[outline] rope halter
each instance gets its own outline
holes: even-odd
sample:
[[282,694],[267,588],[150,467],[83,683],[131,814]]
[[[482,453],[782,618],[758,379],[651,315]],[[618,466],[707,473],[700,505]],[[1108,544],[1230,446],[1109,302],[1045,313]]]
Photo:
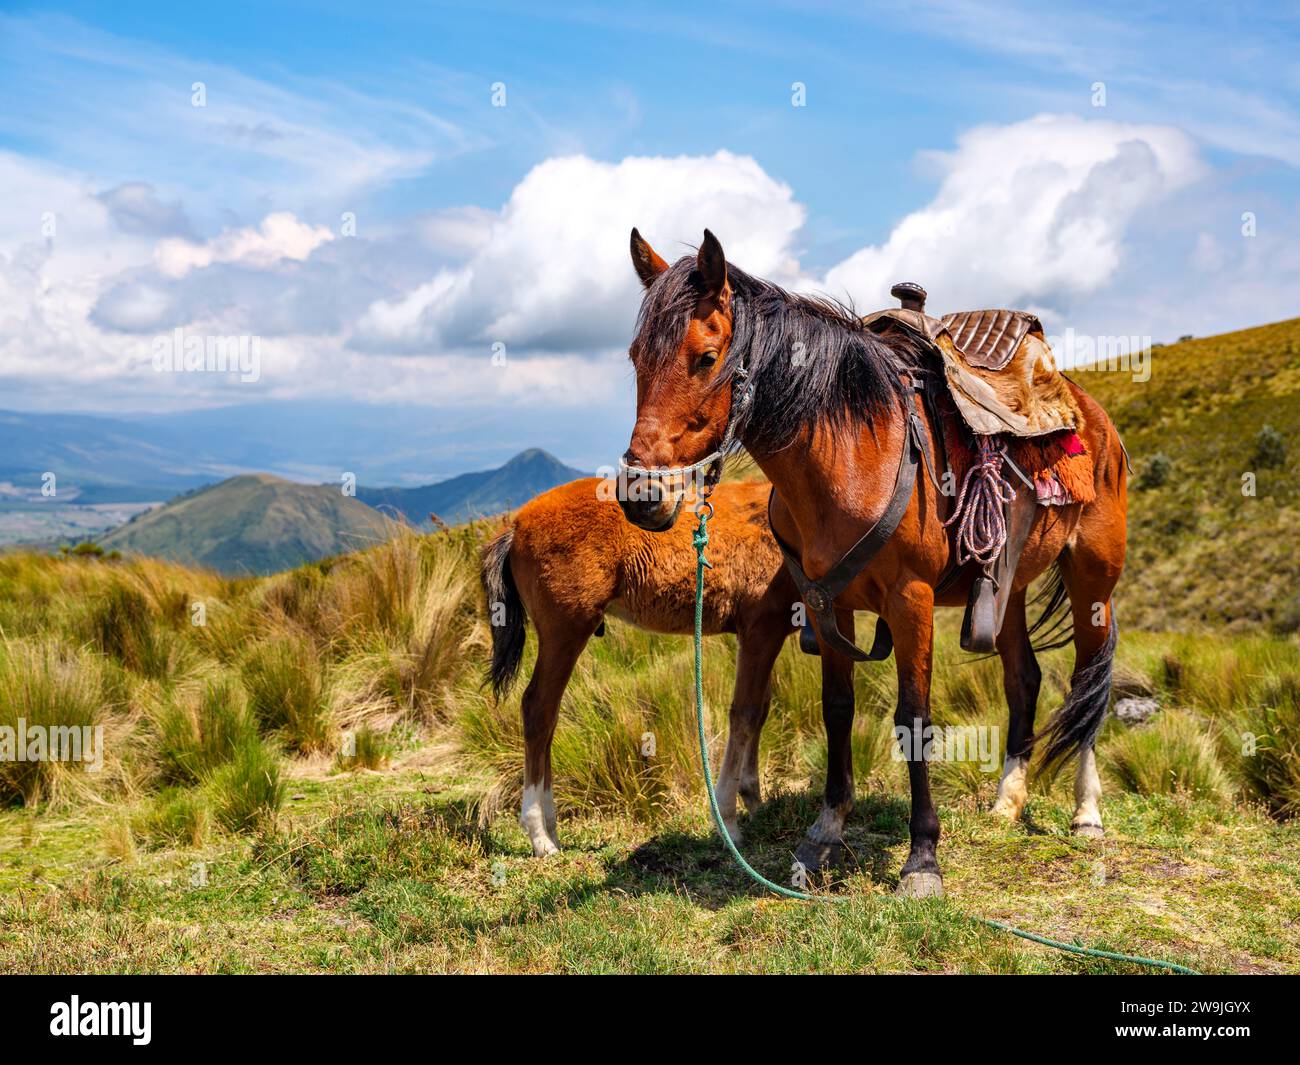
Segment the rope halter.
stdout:
[[[749,381],[749,370],[741,364],[734,373],[732,383],[732,401],[727,424],[721,441],[717,448],[698,461],[685,466],[647,468],[628,464],[623,457],[618,458],[619,480],[625,480],[628,475],[662,481],[666,479],[688,479],[702,469],[706,470],[703,486],[703,496],[707,496],[721,479],[723,461],[735,442],[736,428],[742,414],[752,400],[753,388]],[[742,386],[738,393],[737,385]]]

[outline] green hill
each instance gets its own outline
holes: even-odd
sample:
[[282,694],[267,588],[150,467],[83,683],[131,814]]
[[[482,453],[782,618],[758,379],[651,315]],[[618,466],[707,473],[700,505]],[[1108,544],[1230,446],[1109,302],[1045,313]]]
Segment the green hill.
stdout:
[[125,524],[99,540],[103,548],[164,558],[191,565],[199,565],[234,574],[264,574],[290,568],[309,561],[361,548],[386,539],[390,531],[384,516],[357,499],[343,495],[338,487],[297,484],[264,473],[234,477],[215,485],[179,497]]
[[[1122,624],[1154,630],[1225,624],[1236,631],[1262,627],[1286,634],[1300,629],[1300,554],[1296,550],[1300,503],[1294,468],[1300,452],[1300,318],[1265,326],[1156,348],[1152,353],[1151,378],[1143,383],[1120,371],[1070,374],[1106,407],[1122,433],[1136,471],[1130,481],[1130,551],[1119,594]],[[1247,474],[1253,474],[1254,496],[1245,493]]]

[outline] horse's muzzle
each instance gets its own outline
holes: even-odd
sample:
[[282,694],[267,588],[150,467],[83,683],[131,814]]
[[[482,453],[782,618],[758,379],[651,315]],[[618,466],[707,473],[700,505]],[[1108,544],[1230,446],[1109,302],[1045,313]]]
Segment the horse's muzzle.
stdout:
[[641,529],[652,532],[662,532],[672,528],[680,511],[683,499],[680,493],[665,498],[655,499],[620,499],[620,505],[627,520]]

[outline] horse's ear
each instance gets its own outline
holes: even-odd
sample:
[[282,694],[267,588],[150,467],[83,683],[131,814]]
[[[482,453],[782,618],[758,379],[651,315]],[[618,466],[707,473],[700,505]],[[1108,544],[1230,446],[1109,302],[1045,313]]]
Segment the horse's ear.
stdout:
[[631,230],[630,246],[631,256],[634,267],[644,286],[648,288],[660,274],[668,269],[668,265],[641,236],[635,227]]
[[697,253],[697,269],[704,287],[705,295],[715,297],[721,294],[725,288],[727,280],[726,259],[720,242],[709,230],[705,228],[704,239]]

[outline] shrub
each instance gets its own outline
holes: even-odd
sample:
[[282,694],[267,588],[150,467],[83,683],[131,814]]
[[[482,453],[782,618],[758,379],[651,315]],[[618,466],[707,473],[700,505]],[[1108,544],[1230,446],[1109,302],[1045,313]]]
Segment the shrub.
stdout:
[[1137,481],[1137,489],[1146,490],[1161,487],[1167,483],[1173,469],[1173,462],[1170,457],[1162,453],[1155,453],[1143,464],[1142,469]]
[[1265,424],[1254,437],[1254,445],[1251,460],[1252,468],[1277,468],[1285,465],[1287,452],[1284,439],[1280,433],[1270,425]]

